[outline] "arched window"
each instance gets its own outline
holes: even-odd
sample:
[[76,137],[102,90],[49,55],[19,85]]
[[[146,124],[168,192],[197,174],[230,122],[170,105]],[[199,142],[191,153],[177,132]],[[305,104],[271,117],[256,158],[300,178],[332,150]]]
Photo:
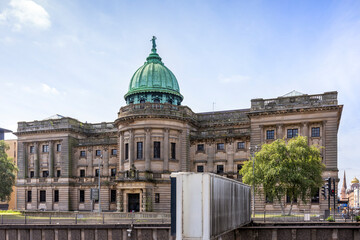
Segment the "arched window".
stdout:
[[160,103],[160,99],[159,98],[155,98],[154,101],[154,103]]
[[145,99],[141,99],[140,102],[141,103],[145,103]]
[[168,102],[169,104],[173,104],[173,100],[171,99],[169,99]]

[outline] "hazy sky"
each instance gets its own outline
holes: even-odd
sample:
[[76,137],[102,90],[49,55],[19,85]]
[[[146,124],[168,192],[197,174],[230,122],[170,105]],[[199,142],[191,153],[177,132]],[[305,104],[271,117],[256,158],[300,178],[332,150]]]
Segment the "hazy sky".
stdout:
[[56,114],[72,117],[84,122],[114,121],[120,107],[125,105],[124,96],[133,73],[143,64],[151,48],[150,39],[154,34],[157,38],[158,51],[166,66],[172,70],[178,80],[184,99],[183,103],[196,112],[212,111],[214,101],[216,110],[249,108],[251,98],[271,98],[280,96],[294,90],[309,94],[338,91],[339,104],[345,104],[339,131],[339,154],[338,162],[340,179],[346,169],[348,182],[355,176],[360,177],[360,149],[356,141],[360,135],[360,1],[223,1],[178,1],[62,0],[0,0],[0,126],[16,131],[18,121],[40,120]]

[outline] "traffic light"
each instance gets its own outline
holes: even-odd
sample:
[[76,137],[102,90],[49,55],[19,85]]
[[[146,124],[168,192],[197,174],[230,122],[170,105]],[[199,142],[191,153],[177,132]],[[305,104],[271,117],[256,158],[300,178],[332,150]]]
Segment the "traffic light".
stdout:
[[325,200],[326,198],[327,200],[327,189],[325,184],[323,187],[322,185],[321,192],[321,193]]
[[331,189],[331,196],[335,196],[335,189]]
[[332,196],[331,193],[331,188],[332,190],[331,183],[331,178],[327,178],[326,181],[325,186],[328,191],[328,196]]

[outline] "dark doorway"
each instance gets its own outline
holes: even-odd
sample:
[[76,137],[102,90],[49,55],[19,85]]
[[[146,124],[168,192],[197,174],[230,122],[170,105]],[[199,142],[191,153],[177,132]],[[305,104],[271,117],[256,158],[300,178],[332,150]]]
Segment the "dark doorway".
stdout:
[[139,212],[140,210],[140,205],[139,201],[140,197],[139,195],[141,194],[128,194],[128,212]]

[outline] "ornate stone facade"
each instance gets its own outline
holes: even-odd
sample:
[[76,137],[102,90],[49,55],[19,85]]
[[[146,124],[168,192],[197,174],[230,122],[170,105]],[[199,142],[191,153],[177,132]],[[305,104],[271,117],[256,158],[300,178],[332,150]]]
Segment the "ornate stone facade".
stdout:
[[[180,98],[175,101],[156,101],[147,97],[143,102],[138,101],[142,91],[148,94],[157,94],[154,85],[156,74],[151,72],[141,73],[147,75],[152,74],[151,88],[146,89],[147,80],[139,77],[136,84],[132,83],[126,98],[128,105],[121,107],[115,122],[93,124],[83,123],[71,118],[64,117],[39,121],[18,123],[18,156],[17,207],[23,210],[85,210],[98,209],[100,203],[90,201],[90,188],[98,188],[99,165],[101,182],[100,201],[102,211],[143,211],[170,212],[170,173],[180,171],[203,172],[214,172],[240,181],[241,177],[238,172],[242,165],[250,156],[250,148],[280,138],[289,138],[298,134],[307,136],[310,144],[317,144],[322,147],[323,162],[326,166],[324,178],[329,176],[337,178],[338,174],[337,163],[337,134],[342,108],[337,102],[337,92],[329,92],[317,95],[297,94],[271,99],[253,99],[249,109],[202,113],[194,113],[189,107],[179,105],[182,97],[172,75],[171,84],[162,82],[158,83],[159,92]],[[328,203],[317,196],[308,204],[298,202],[294,209],[325,209]],[[257,210],[280,208],[275,204],[267,204],[262,196],[258,196],[255,206]],[[130,98],[136,99],[139,103],[131,102]],[[141,90],[134,87],[142,85]]]

